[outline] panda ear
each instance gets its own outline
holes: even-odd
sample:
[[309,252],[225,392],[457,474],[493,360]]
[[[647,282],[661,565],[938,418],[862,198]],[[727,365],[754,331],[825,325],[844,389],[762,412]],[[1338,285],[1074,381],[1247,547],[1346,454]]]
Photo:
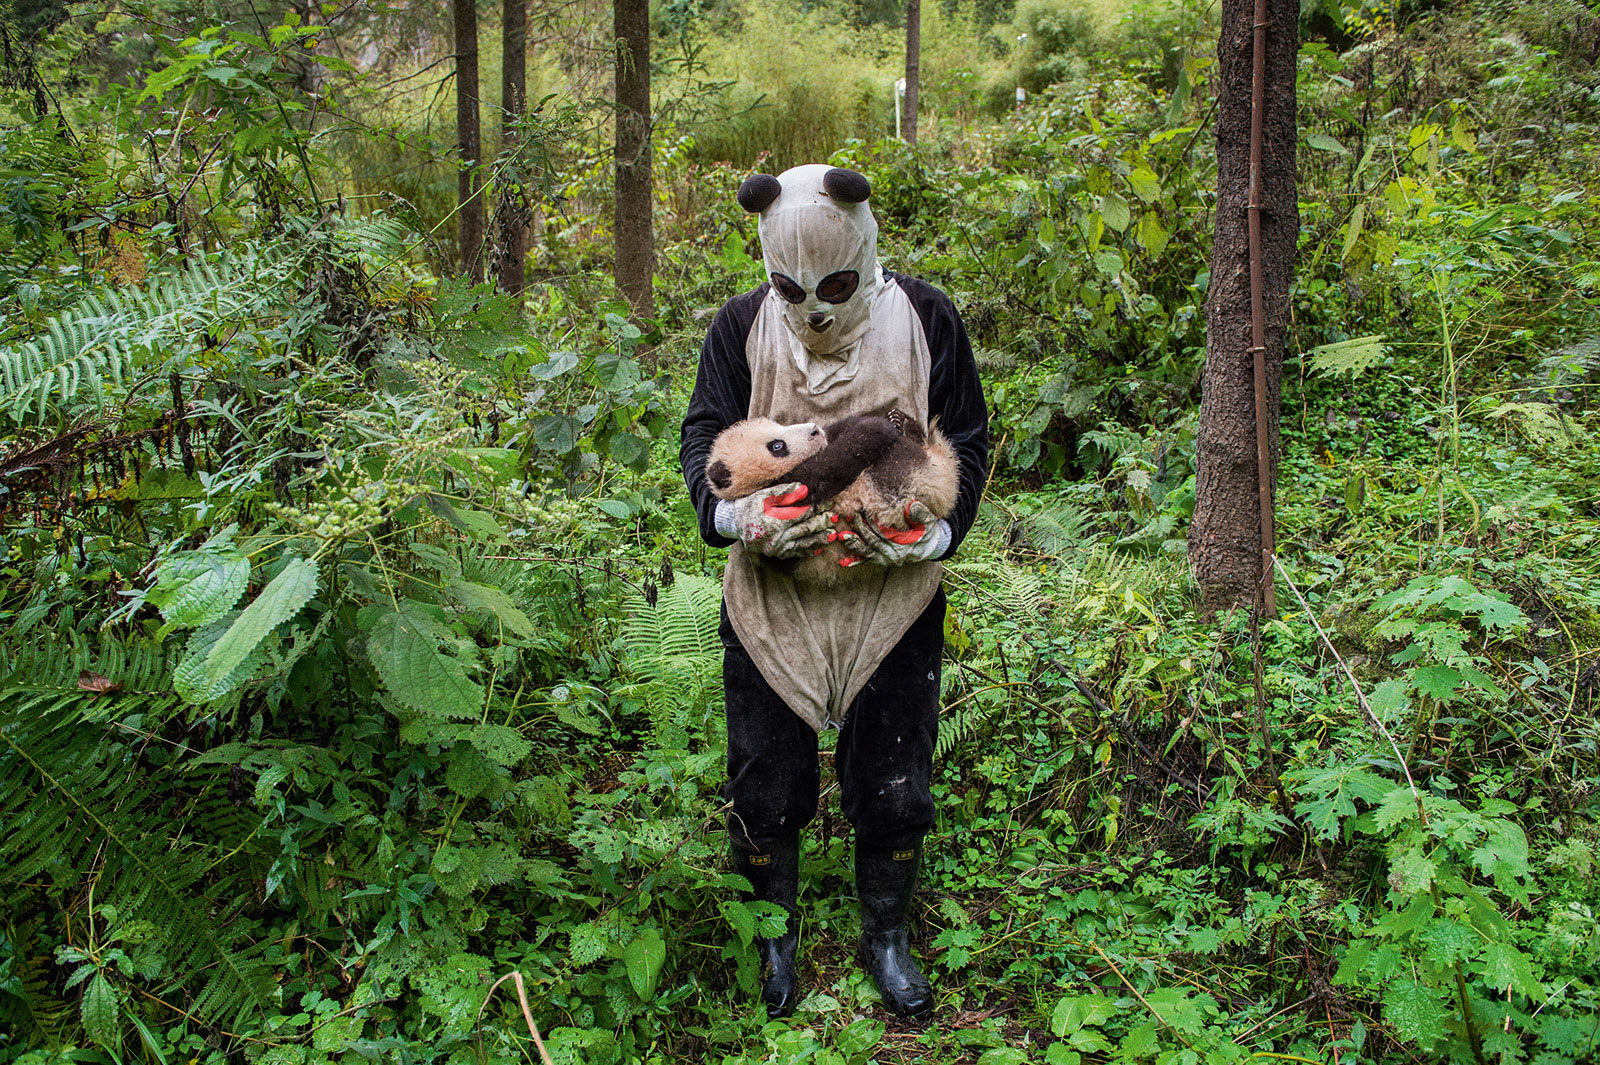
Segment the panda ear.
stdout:
[[731,483],[732,477],[731,472],[726,463],[719,460],[707,468],[707,475],[713,486],[719,489],[727,489]]
[[856,171],[836,167],[826,172],[822,179],[823,188],[830,198],[842,203],[855,204],[864,202],[871,196],[871,184],[868,178]]
[[737,193],[737,199],[741,207],[751,213],[758,213],[770,205],[782,193],[782,186],[776,177],[761,172],[750,176],[742,184]]

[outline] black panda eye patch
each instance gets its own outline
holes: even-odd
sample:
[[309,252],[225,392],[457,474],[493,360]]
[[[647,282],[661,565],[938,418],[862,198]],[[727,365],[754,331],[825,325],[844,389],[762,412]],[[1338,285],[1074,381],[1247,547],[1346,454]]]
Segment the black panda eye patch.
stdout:
[[780,439],[769,442],[767,446],[768,450],[775,456],[781,457],[787,455],[789,450],[787,443]]
[[805,290],[792,279],[780,273],[773,273],[771,277],[772,284],[782,298],[788,302],[796,305],[805,299]]
[[843,270],[828,275],[821,280],[817,287],[817,297],[823,301],[832,304],[842,303],[850,299],[857,289],[859,282],[859,273],[853,270]]

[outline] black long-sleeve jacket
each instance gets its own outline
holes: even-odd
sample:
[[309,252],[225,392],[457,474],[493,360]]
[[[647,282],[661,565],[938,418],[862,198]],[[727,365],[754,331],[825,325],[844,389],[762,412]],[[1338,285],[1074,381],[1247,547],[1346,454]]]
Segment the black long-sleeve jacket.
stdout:
[[[973,524],[986,481],[988,454],[987,409],[978,372],[962,320],[948,296],[927,282],[885,272],[885,278],[899,283],[921,321],[930,351],[929,410],[959,458],[959,492],[954,508],[947,518],[953,534],[944,558],[954,553]],[[705,474],[708,453],[716,436],[727,426],[747,417],[751,393],[751,374],[746,355],[746,340],[771,284],[767,283],[729,300],[718,313],[703,344],[696,381],[682,428],[679,461],[697,513],[702,539],[718,548],[734,542],[715,531],[716,500]]]

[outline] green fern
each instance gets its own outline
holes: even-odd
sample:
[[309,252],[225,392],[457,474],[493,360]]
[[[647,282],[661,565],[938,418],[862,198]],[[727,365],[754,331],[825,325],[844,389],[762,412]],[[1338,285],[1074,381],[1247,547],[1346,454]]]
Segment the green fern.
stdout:
[[981,599],[984,608],[993,610],[998,616],[1019,619],[1037,618],[1047,605],[1044,578],[1036,567],[1026,567],[1005,559],[991,556],[957,560],[947,564],[952,573],[971,582],[966,589]]
[[50,320],[37,337],[0,349],[0,406],[8,407],[12,420],[21,423],[30,411],[42,421],[52,403],[70,403],[85,389],[97,408],[104,403],[108,386],[122,388],[125,376],[156,355],[197,348],[224,323],[242,323],[284,302],[284,289],[294,275],[298,257],[294,253],[249,251],[236,255],[225,253],[214,260],[194,259],[177,273],[124,289],[108,288],[90,295]]
[[657,715],[698,706],[720,683],[721,643],[718,635],[720,584],[708,577],[691,575],[678,575],[672,584],[660,590],[653,607],[641,597],[632,597],[624,606],[626,620],[621,637],[627,653],[627,668],[639,680],[626,690]]
[[182,780],[199,788],[175,786],[170,772],[151,773],[138,751],[163,718],[182,713],[180,701],[170,692],[170,667],[159,654],[144,648],[94,659],[77,649],[64,653],[36,652],[0,686],[0,867],[0,895],[35,889],[41,879],[60,891],[93,879],[96,899],[163,931],[170,978],[161,995],[202,1020],[229,1025],[273,1007],[275,992],[270,972],[251,949],[235,949],[232,918],[215,900],[250,897],[235,875],[215,868],[222,857],[237,852],[250,833],[250,821],[230,804],[217,781],[198,773]]
[[1042,554],[1059,557],[1081,546],[1086,537],[1090,517],[1081,508],[1068,504],[1060,504],[1024,516],[1018,523],[1029,544]]

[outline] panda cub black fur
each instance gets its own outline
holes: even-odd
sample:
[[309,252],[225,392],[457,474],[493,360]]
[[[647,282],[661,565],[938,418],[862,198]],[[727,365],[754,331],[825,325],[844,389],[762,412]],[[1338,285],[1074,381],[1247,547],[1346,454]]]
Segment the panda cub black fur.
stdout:
[[[923,533],[919,526],[908,528],[907,507],[917,500],[939,519],[950,514],[958,492],[958,464],[951,445],[935,425],[926,432],[898,409],[885,415],[857,416],[820,427],[812,422],[785,426],[766,418],[747,419],[725,428],[713,443],[705,470],[713,492],[721,499],[737,499],[774,485],[798,481],[806,491],[777,501],[797,517],[812,507],[824,507],[847,517],[862,515],[877,523],[887,536],[900,542],[913,542]],[[851,552],[844,543],[834,542],[814,556],[779,565],[792,566],[796,578],[832,584],[851,572]]]

